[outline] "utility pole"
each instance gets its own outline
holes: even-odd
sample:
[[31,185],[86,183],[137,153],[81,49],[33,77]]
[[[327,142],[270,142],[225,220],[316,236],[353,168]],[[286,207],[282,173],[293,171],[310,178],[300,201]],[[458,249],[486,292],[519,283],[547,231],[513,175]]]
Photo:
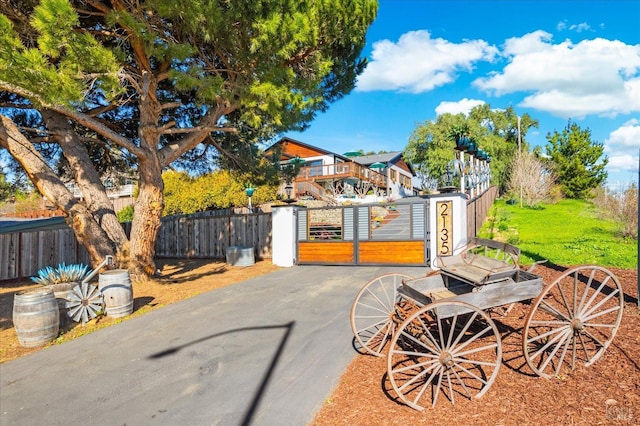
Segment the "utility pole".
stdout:
[[[517,116],[517,120],[518,142],[518,167],[520,168],[522,167],[521,156],[521,120],[520,116]],[[520,208],[524,207],[523,206],[523,200],[522,202],[523,195],[522,176],[522,172],[519,180],[520,186]]]

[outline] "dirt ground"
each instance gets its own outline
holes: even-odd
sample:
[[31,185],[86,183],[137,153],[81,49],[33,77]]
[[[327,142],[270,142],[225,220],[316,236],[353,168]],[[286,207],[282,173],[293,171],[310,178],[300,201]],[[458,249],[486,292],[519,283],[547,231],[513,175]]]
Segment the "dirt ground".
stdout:
[[[399,403],[386,375],[386,359],[363,355],[356,355],[331,396],[326,400],[311,426],[362,425],[450,425],[459,424],[484,425],[640,425],[640,312],[637,307],[637,271],[610,269],[620,279],[625,295],[625,308],[621,326],[611,346],[593,366],[579,369],[567,376],[549,380],[537,377],[527,367],[521,352],[521,332],[528,307],[524,304],[517,304],[507,317],[493,316],[502,334],[503,364],[495,382],[484,396],[477,400],[457,400],[455,405],[440,400],[436,407],[419,412]],[[189,297],[280,269],[269,261],[260,261],[250,267],[233,267],[221,262],[175,259],[158,261],[161,277],[152,282],[134,285],[134,317]],[[0,363],[44,348],[22,348],[18,343],[11,320],[14,293],[36,286],[25,282],[0,285]],[[126,319],[99,317],[84,325],[69,326],[53,344],[58,344]],[[559,271],[540,266],[535,272],[543,277],[545,282],[551,282]]]
[[[420,413],[399,402],[386,374],[387,358],[368,355],[357,355],[342,377],[339,384],[317,415],[311,426],[362,425],[370,426],[383,425],[564,425],[640,425],[640,311],[637,306],[637,271],[611,269],[621,282],[625,296],[625,306],[621,325],[611,345],[594,365],[577,369],[568,376],[551,379],[539,378],[527,366],[522,351],[522,332],[528,308],[526,304],[517,304],[507,317],[491,314],[502,334],[503,362],[495,381],[486,394],[475,400],[456,399],[455,406],[441,398],[435,408],[428,408]],[[540,266],[534,273],[543,276],[545,283],[551,283],[560,272]]]

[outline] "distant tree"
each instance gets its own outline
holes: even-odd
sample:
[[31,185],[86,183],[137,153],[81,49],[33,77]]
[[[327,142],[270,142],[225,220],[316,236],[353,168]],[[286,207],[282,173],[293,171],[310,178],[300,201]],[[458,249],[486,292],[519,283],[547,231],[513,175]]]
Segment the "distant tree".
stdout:
[[0,173],[0,202],[6,201],[10,196],[12,192],[11,189],[11,185],[10,183],[6,181],[5,174],[1,172]]
[[591,191],[601,185],[608,178],[605,168],[608,163],[608,157],[603,155],[604,144],[591,140],[591,133],[589,129],[581,129],[577,123],[569,121],[565,129],[561,132],[555,131],[547,135],[548,144],[546,146],[546,151],[551,163],[551,166],[556,174],[564,196],[571,198],[586,198],[591,196]]
[[522,196],[522,202],[529,207],[534,207],[549,197],[551,190],[555,183],[555,177],[542,161],[541,161],[532,153],[528,151],[523,151],[515,156],[513,161],[507,188],[518,197]]
[[[472,109],[468,116],[462,113],[454,115],[449,113],[440,115],[433,121],[426,121],[418,125],[412,133],[404,152],[404,158],[411,162],[423,182],[428,182],[439,179],[445,174],[448,163],[454,158],[454,149],[456,145],[456,138],[465,135],[492,157],[491,165],[493,184],[498,185],[502,191],[506,188],[508,177],[508,167],[517,151],[518,143],[518,133],[517,116],[512,107],[502,110],[492,110],[489,104],[483,104]],[[521,118],[520,128],[523,150],[527,148],[524,138],[529,128],[538,126],[537,122],[525,113]]]
[[132,205],[128,205],[122,209],[117,213],[117,217],[119,221],[119,222],[123,223],[126,222],[130,222],[133,220],[134,212],[134,206]]
[[[211,159],[236,167],[252,163],[248,157],[257,154],[256,140],[289,130],[302,130],[334,101],[349,93],[367,63],[361,56],[366,33],[377,13],[377,0],[268,0],[254,1],[203,0],[195,2],[168,0],[144,1],[26,0],[0,2],[0,145],[19,163],[40,192],[67,214],[67,220],[80,242],[86,247],[94,266],[107,256],[115,254],[120,267],[127,267],[138,277],[155,272],[154,249],[164,205],[162,171],[177,163],[201,166]],[[103,156],[91,153],[97,145],[105,155],[124,158],[136,168],[139,190],[129,239],[119,224],[102,182],[97,160]],[[62,155],[84,199],[76,199],[65,186],[49,156],[42,151],[45,145],[54,146],[58,161]]]
[[462,114],[453,115],[448,113],[437,116],[436,121],[426,121],[420,124],[415,128],[410,136],[408,144],[405,148],[403,154],[404,159],[411,163],[418,174],[424,189],[430,189],[425,187],[428,182],[433,180],[437,181],[445,174],[448,163],[454,158],[455,138],[454,129],[459,129],[463,132],[468,132],[469,126],[466,117]]
[[528,151],[529,147],[525,137],[531,128],[538,128],[539,122],[526,113],[520,116],[520,125],[518,130],[518,116],[512,106],[503,109],[491,109],[490,105],[486,103],[475,107],[469,112],[469,119],[480,124],[486,131],[478,141],[479,146],[492,156],[491,168],[493,184],[499,187],[500,192],[507,190],[512,162],[515,160],[518,150],[518,136],[520,136],[520,143],[522,152]]

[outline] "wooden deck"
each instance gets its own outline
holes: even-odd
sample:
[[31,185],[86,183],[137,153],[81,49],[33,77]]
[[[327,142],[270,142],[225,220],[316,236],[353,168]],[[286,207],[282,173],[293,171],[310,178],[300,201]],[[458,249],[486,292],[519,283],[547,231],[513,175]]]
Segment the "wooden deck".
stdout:
[[314,181],[318,182],[336,180],[340,180],[352,178],[358,180],[370,183],[380,188],[386,188],[388,183],[386,175],[375,171],[359,164],[352,162],[341,163],[318,166],[310,166],[302,167],[295,180],[298,181]]

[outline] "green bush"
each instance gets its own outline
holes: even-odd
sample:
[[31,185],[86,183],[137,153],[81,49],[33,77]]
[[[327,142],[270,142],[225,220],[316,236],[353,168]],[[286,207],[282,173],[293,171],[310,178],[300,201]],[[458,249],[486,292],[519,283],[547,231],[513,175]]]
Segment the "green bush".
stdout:
[[[214,172],[194,178],[183,172],[168,171],[163,174],[165,202],[163,216],[178,214],[188,214],[215,209],[246,206],[249,202],[245,190],[246,186],[251,184],[250,176],[237,174],[224,170]],[[251,204],[256,205],[277,200],[277,185],[256,185]]]
[[117,217],[120,223],[124,223],[133,221],[134,211],[134,207],[133,205],[129,205],[124,208],[117,213]]

